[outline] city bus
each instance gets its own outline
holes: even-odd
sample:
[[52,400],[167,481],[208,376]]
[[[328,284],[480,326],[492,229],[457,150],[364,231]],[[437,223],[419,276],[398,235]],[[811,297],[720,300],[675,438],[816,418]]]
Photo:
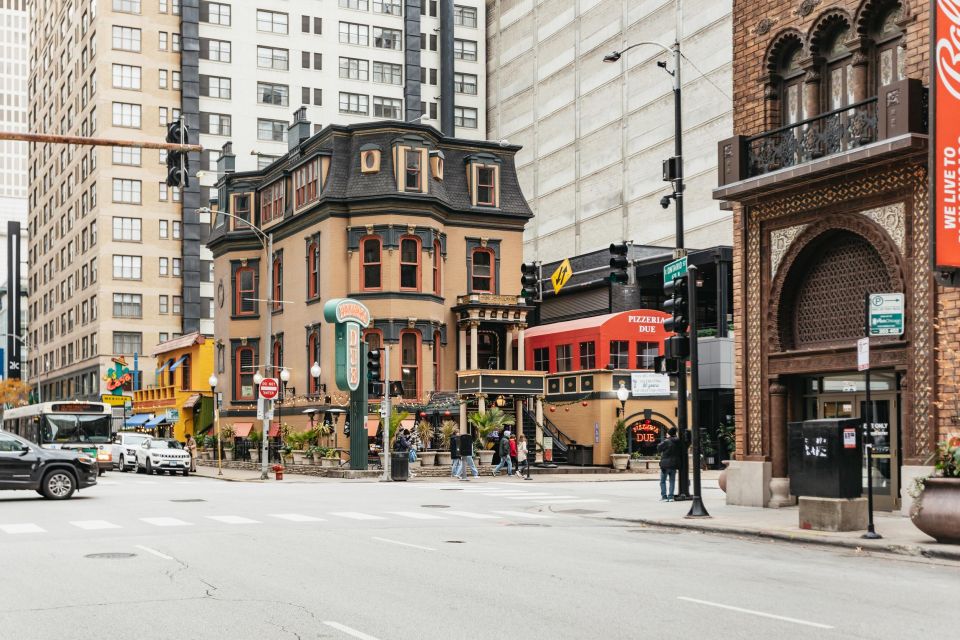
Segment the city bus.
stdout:
[[97,460],[101,473],[112,466],[112,456],[110,444],[112,433],[112,409],[107,403],[78,401],[62,401],[41,403],[8,409],[3,412],[2,430],[18,435],[45,448],[81,450]]

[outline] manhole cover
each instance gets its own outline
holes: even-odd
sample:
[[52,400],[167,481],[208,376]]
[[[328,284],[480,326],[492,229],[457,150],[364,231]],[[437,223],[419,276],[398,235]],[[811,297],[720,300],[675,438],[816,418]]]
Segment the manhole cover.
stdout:
[[454,544],[463,544],[466,542],[462,540],[446,540],[445,543]]
[[518,523],[509,523],[505,526],[533,527],[549,527],[549,525],[538,523],[516,522]]
[[582,509],[568,509],[570,510],[557,511],[557,513],[584,515],[603,513],[605,512],[598,510]]
[[464,489],[458,488],[445,488],[440,490],[444,491],[461,491]]
[[89,559],[128,559],[137,556],[133,553],[113,552],[109,552],[105,553],[95,553],[84,556]]
[[173,499],[169,501],[177,503],[201,503],[207,501],[204,499],[199,499],[193,498],[195,499]]
[[421,505],[421,507],[426,508],[449,508],[449,505],[431,504],[424,504],[426,505]]

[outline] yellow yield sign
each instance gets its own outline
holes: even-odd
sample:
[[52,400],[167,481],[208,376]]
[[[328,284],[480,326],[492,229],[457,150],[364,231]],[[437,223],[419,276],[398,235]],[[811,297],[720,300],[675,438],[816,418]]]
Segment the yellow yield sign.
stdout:
[[551,281],[553,288],[555,294],[559,294],[560,291],[570,279],[573,275],[573,271],[569,259],[565,259],[552,274]]

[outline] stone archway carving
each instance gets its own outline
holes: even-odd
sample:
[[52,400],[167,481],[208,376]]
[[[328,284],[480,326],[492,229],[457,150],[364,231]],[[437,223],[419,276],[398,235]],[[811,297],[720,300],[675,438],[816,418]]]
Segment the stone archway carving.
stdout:
[[[855,291],[862,287],[880,286],[893,291],[905,291],[903,259],[895,244],[879,225],[857,213],[835,214],[806,227],[790,245],[771,284],[771,294],[767,311],[767,339],[770,352],[780,352],[808,346],[848,345],[852,337],[845,334],[841,325],[824,332],[823,339],[813,340],[802,332],[793,306],[803,295],[826,304],[831,302],[855,307],[863,302],[860,296],[847,290],[836,291],[832,298],[831,293],[819,290],[838,275],[823,272],[842,268],[853,260],[871,265],[870,269],[852,273],[857,277]],[[850,313],[837,315],[850,317]],[[824,326],[830,326],[827,318]]]

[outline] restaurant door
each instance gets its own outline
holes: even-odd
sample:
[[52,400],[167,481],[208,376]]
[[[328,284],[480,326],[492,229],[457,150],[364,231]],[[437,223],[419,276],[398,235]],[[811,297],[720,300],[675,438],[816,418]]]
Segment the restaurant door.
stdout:
[[[876,508],[882,510],[899,510],[899,398],[895,373],[873,373],[871,382],[872,432],[874,444],[873,488]],[[807,415],[816,407],[816,415],[805,418],[860,418],[866,415],[866,396],[862,374],[850,374],[843,376],[826,376],[818,379],[819,394],[807,398]],[[863,484],[865,497],[867,485],[866,463],[864,459]],[[813,385],[808,382],[808,389],[812,390]]]

